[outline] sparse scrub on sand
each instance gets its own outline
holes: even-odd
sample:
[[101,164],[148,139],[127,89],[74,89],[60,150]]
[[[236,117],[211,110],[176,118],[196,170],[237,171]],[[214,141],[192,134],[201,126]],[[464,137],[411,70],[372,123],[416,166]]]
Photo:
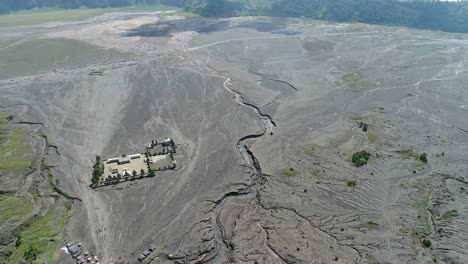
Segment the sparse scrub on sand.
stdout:
[[362,224],[361,225],[362,228],[365,228],[371,230],[375,230],[379,229],[379,224],[377,222],[373,221],[368,221]]
[[293,168],[288,168],[290,169],[283,169],[281,172],[284,174],[282,175],[289,176],[293,176],[297,175],[297,171]]
[[411,157],[416,159],[424,163],[426,163],[428,162],[427,155],[426,153],[422,153],[418,155],[412,148],[408,148],[410,149],[406,149],[399,151],[399,153],[407,157]]
[[355,153],[354,153],[352,157],[352,161],[355,166],[360,167],[366,165],[371,155],[366,151],[360,151]]
[[316,151],[314,148],[305,148],[304,151],[305,155],[310,156],[314,155]]
[[431,192],[427,192],[421,196],[416,197],[415,201],[413,202],[412,207],[416,209],[417,213],[417,216],[422,225],[423,229],[422,230],[424,234],[428,234],[431,232],[431,228],[432,224],[430,220],[430,214],[428,210],[430,202],[432,196]]
[[446,212],[442,215],[443,219],[447,220],[451,220],[459,216],[459,214],[457,210],[450,210]]
[[378,138],[375,134],[371,133],[368,133],[368,138],[371,143],[375,143],[376,142]]
[[356,187],[357,185],[357,180],[353,179],[348,179],[347,181],[346,179],[346,184],[351,187]]
[[399,152],[401,154],[408,157],[415,157],[415,153],[413,149],[409,148],[411,149],[405,149]]
[[409,229],[405,226],[401,226],[403,227],[400,227],[400,231],[405,234],[409,233]]

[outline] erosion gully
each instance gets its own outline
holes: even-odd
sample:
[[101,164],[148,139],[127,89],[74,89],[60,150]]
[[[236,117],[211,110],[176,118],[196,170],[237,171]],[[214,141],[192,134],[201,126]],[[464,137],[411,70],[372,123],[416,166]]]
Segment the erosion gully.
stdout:
[[245,102],[242,94],[232,88],[231,83],[231,79],[227,78],[223,84],[223,87],[233,95],[233,100],[238,104],[249,108],[255,112],[259,119],[263,122],[264,130],[262,133],[246,135],[237,141],[237,148],[249,168],[251,168],[251,176],[249,184],[241,184],[235,189],[224,194],[219,200],[215,201],[216,205],[213,211],[212,224],[214,233],[214,237],[216,245],[216,254],[214,258],[208,259],[204,263],[213,262],[230,262],[233,246],[226,238],[225,230],[220,218],[221,209],[225,207],[226,203],[230,202],[234,199],[239,199],[256,193],[258,191],[251,188],[257,185],[263,185],[267,180],[266,176],[262,171],[259,161],[249,147],[256,141],[263,137],[273,135],[273,131],[276,125],[270,116],[261,112],[259,107],[253,104]]

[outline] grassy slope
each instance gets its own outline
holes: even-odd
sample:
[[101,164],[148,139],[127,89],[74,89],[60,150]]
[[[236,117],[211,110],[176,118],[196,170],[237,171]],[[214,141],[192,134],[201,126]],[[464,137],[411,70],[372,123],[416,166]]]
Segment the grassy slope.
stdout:
[[2,196],[0,199],[0,226],[6,223],[13,223],[21,219],[22,216],[28,213],[33,209],[33,205],[28,201],[22,200],[15,197]]
[[27,132],[24,128],[11,127],[7,122],[7,115],[0,113],[0,170],[5,169],[9,169],[22,168],[30,166],[32,162],[33,158],[31,154],[32,150],[30,146],[26,142]]
[[[5,260],[4,255],[0,254],[0,263],[24,263],[24,253],[34,247],[38,255],[35,262],[40,263],[45,260],[49,263],[54,263],[58,256],[59,250],[62,245],[62,240],[65,223],[65,220],[73,213],[72,203],[61,196],[55,199],[55,203],[42,215],[31,217],[25,221],[24,216],[32,211],[34,207],[32,201],[22,195],[18,195],[14,193],[0,194],[0,227],[4,230],[0,234],[0,241],[6,245],[11,241],[14,242],[5,247],[0,247],[0,253],[5,253],[12,254]],[[0,112],[0,158],[0,171],[7,171],[21,177],[24,167],[29,167],[35,157],[32,147],[26,143],[29,136],[26,129],[14,127],[8,124],[8,116]],[[40,203],[40,198],[34,195]],[[52,187],[50,192],[54,192]]]
[[63,205],[59,203],[59,205],[49,209],[46,215],[30,218],[25,224],[26,228],[19,233],[20,240],[14,245],[10,245],[9,247],[12,254],[8,260],[8,264],[20,263],[26,251],[33,247],[38,253],[37,263],[42,263],[43,258],[48,263],[53,263],[56,259],[62,243],[62,236],[66,219],[71,215],[72,211],[71,206],[66,206],[64,211]]

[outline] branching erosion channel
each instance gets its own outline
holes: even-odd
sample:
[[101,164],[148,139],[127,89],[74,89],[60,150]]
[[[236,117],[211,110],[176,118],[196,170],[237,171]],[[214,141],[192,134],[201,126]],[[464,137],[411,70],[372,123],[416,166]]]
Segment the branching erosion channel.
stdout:
[[232,88],[230,83],[231,79],[227,78],[223,84],[223,87],[233,95],[233,100],[238,104],[252,109],[264,124],[264,129],[263,133],[246,135],[240,139],[237,144],[237,149],[247,165],[251,170],[251,178],[249,183],[245,186],[229,192],[217,201],[213,211],[212,221],[214,229],[214,235],[216,246],[216,257],[206,261],[229,261],[231,257],[231,253],[233,246],[231,242],[227,240],[225,230],[220,218],[221,210],[227,203],[234,199],[248,199],[247,195],[251,195],[252,200],[255,196],[251,189],[256,185],[263,185],[267,180],[261,169],[259,161],[248,147],[264,136],[273,135],[273,131],[276,125],[270,116],[262,113],[259,108],[255,105],[245,102],[242,94]]

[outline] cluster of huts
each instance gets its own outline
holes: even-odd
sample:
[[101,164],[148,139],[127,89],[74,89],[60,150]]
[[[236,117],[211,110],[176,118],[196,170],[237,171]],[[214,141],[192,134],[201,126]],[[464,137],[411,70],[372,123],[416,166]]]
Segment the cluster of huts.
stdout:
[[146,145],[145,152],[141,154],[125,155],[121,157],[112,158],[103,160],[103,174],[98,182],[89,186],[95,188],[102,186],[111,185],[124,181],[138,179],[145,177],[153,177],[155,172],[165,170],[174,170],[176,167],[176,163],[172,154],[176,153],[176,147],[174,142],[171,138],[167,138],[159,142],[156,140],[152,140],[150,144]]
[[146,153],[150,156],[164,155],[168,154],[172,154],[176,152],[175,145],[174,141],[170,138],[167,138],[159,143],[157,140],[152,140],[152,142],[146,146]]
[[99,260],[97,256],[96,257],[93,253],[85,252],[83,253],[81,245],[81,243],[75,243],[69,242],[65,245],[68,251],[75,261],[76,263],[80,264],[84,264],[88,263],[93,264],[99,264]]
[[155,247],[152,243],[147,251],[146,249],[138,258],[138,261],[141,262],[147,258],[151,253],[152,252],[155,250]]

